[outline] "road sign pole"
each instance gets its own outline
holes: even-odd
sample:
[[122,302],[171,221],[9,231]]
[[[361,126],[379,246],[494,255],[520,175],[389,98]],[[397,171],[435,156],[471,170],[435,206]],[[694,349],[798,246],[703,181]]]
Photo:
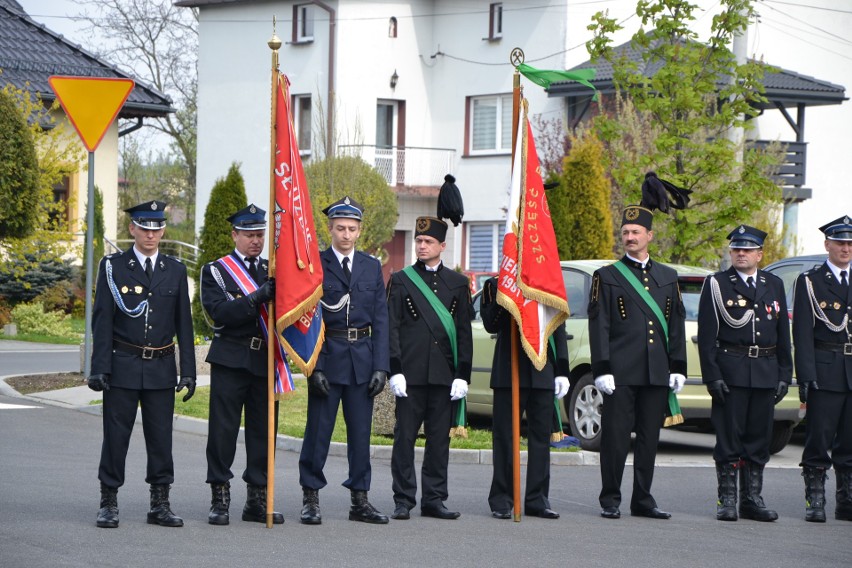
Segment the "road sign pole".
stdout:
[[91,372],[92,334],[92,310],[94,250],[93,242],[94,236],[95,212],[94,156],[94,152],[89,152],[88,159],[87,225],[86,238],[86,282],[85,311],[84,356],[84,363],[83,367],[84,375],[87,379]]

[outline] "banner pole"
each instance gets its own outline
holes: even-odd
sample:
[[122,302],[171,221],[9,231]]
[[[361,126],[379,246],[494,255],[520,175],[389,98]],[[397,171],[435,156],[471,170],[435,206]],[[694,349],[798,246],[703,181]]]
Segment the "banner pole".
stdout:
[[[519,331],[517,323],[513,317],[510,324],[511,344],[511,387],[512,409],[512,450],[513,472],[513,518],[515,522],[521,522],[520,473],[520,417],[519,366],[518,362],[519,352]],[[513,100],[512,145],[511,160],[513,170],[516,149],[520,100],[520,74],[516,67],[513,79]]]
[[[275,382],[274,341],[276,332],[274,322],[274,297],[268,307],[267,330],[267,480],[266,528],[272,528],[273,522],[275,487],[274,480],[275,452],[277,436],[275,409],[275,397],[274,386]],[[276,139],[277,95],[279,84],[279,69],[278,50],[281,46],[282,42],[275,32],[275,19],[273,16],[273,37],[268,41],[268,45],[272,52],[272,72],[270,139],[270,180],[269,213],[270,219],[275,210],[275,177]],[[267,228],[268,277],[274,277],[276,262],[275,245],[273,238],[275,232]]]

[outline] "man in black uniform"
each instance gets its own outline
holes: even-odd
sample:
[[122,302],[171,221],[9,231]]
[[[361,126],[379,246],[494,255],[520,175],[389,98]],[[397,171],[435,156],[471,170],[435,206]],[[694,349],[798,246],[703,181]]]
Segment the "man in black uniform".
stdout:
[[321,253],[324,275],[322,304],[325,338],[314,372],[308,379],[308,403],[306,428],[299,461],[300,483],[303,489],[303,507],[299,520],[305,524],[321,524],[318,493],[327,483],[323,472],[339,406],[342,402],[347,431],[349,475],[343,485],[351,490],[350,520],[379,524],[388,524],[388,517],[374,508],[367,496],[371,481],[370,438],[374,397],[384,389],[389,368],[387,300],[380,262],[368,254],[354,250],[360,233],[363,208],[348,196],[323,209],[329,220],[331,246]]
[[[242,476],[247,485],[247,499],[242,514],[243,521],[266,522],[268,406],[266,321],[261,314],[263,306],[274,297],[274,279],[268,279],[268,261],[260,257],[266,236],[265,211],[252,204],[229,216],[236,250],[229,255],[204,266],[201,276],[201,301],[205,311],[211,317],[214,334],[207,359],[211,366],[210,408],[208,426],[207,460],[208,464],[207,483],[211,485],[212,499],[208,522],[215,525],[229,525],[230,482],[242,414],[245,410],[245,426],[246,468]],[[283,515],[273,512],[273,524],[284,523]]]
[[784,398],[792,378],[792,362],[789,321],[783,282],[776,276],[758,269],[766,233],[742,224],[728,235],[732,267],[707,277],[700,296],[698,326],[698,345],[703,380],[712,398],[711,421],[716,433],[716,445],[714,451],[718,483],[717,520],[737,521],[737,469],[740,477],[739,515],[747,519],[772,522],[779,517],[774,510],[767,509],[761,495],[764,467],[770,458],[769,446],[772,435],[774,406]]
[[[524,514],[547,519],[558,519],[560,515],[551,508],[549,500],[550,466],[550,438],[552,431],[554,411],[554,396],[562,399],[569,390],[567,337],[564,326],[560,324],[552,334],[547,352],[547,360],[541,371],[537,370],[522,349],[518,349],[519,404],[521,414],[526,413],[528,446]],[[514,505],[513,495],[512,422],[512,315],[496,302],[498,286],[497,278],[491,278],[484,283],[481,301],[481,317],[486,331],[497,334],[493,358],[490,385],[493,391],[492,445],[493,449],[493,476],[488,500],[494,519],[511,519]]]
[[845,216],[820,227],[824,235],[828,260],[820,267],[804,273],[797,278],[794,299],[793,335],[795,350],[795,364],[800,401],[807,404],[806,436],[801,465],[806,487],[806,521],[825,522],[825,483],[827,470],[834,466],[836,473],[836,500],[835,519],[852,521],[852,329],[849,322],[852,303],[849,284],[852,255],[852,218]]
[[[92,317],[93,348],[89,389],[103,392],[103,423],[104,437],[98,476],[101,482],[101,498],[97,527],[114,528],[120,524],[116,493],[125,481],[125,460],[138,406],[142,407],[142,421],[148,459],[146,480],[151,486],[151,509],[147,516],[147,523],[175,527],[183,526],[183,521],[170,510],[169,489],[174,480],[172,437],[175,392],[187,387],[186,401],[194,395],[196,374],[193,333],[186,269],[182,263],[157,251],[166,224],[163,201],[150,201],[125,210],[132,217],[129,229],[135,244],[126,251],[103,258],[100,263]],[[175,361],[175,335],[180,353],[180,382]]]
[[666,520],[672,515],[658,508],[651,492],[659,433],[664,421],[669,389],[679,393],[686,379],[685,312],[678,287],[677,272],[649,259],[648,246],[653,237],[651,211],[641,206],[628,206],[623,213],[621,234],[625,255],[622,259],[594,272],[589,309],[589,338],[595,386],[604,394],[600,456],[602,487],[599,499],[602,509],[601,516],[610,519],[620,518],[621,484],[632,431],[636,432],[634,451],[634,479],[630,515]]
[[461,513],[448,510],[444,503],[448,496],[447,470],[449,457],[449,431],[452,425],[451,402],[466,397],[472,365],[472,339],[469,282],[463,275],[443,265],[440,256],[446,245],[447,223],[435,217],[421,217],[416,220],[415,235],[416,264],[392,275],[388,291],[388,307],[390,323],[390,386],[396,398],[394,440],[391,464],[395,509],[392,515],[393,519],[408,519],[410,510],[415,506],[417,486],[414,453],[415,442],[421,425],[425,425],[426,443],[421,474],[421,515],[444,519],[457,519]]

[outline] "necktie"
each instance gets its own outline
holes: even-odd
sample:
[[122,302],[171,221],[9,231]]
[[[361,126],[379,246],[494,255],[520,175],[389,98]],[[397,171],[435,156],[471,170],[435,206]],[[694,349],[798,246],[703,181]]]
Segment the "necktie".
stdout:
[[152,264],[151,259],[150,257],[147,257],[145,261],[145,265],[144,270],[150,282],[153,274],[153,268]]
[[349,265],[350,260],[347,256],[343,258],[342,263],[343,271],[347,281],[348,283],[351,279],[351,271]]
[[256,257],[246,257],[246,260],[249,264],[248,271],[253,280],[257,283],[258,281],[258,276],[257,269],[256,265],[257,259]]
[[746,281],[748,289],[754,289],[755,287],[754,279],[752,276],[748,276]]
[[841,280],[841,284],[844,286],[848,286],[847,274],[847,270],[843,270],[840,272]]

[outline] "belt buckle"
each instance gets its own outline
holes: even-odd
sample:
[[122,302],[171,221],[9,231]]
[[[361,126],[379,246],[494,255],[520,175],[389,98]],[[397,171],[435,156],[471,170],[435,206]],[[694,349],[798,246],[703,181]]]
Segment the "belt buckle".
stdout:
[[843,348],[843,352],[844,356],[852,356],[852,343],[844,343]]
[[759,346],[754,345],[752,346],[748,346],[748,357],[753,358],[758,358],[759,356]]
[[250,349],[253,350],[257,351],[261,350],[262,346],[262,339],[259,337],[252,337],[250,341]]
[[155,349],[151,347],[142,347],[142,351],[141,358],[144,360],[152,360],[155,352]]
[[356,328],[347,328],[347,340],[350,342],[356,342],[358,339],[358,331],[360,331]]

